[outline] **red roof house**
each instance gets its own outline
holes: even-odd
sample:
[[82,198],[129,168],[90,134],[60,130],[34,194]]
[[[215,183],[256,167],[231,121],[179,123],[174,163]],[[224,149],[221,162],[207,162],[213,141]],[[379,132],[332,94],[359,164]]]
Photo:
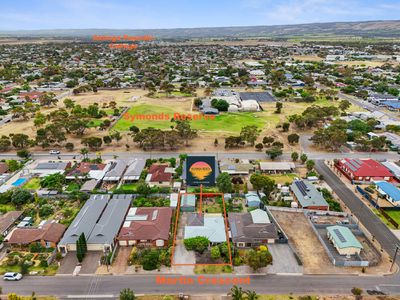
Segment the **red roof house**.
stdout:
[[344,158],[346,159],[339,160],[336,166],[343,174],[351,180],[358,181],[366,181],[383,180],[390,181],[394,180],[394,175],[384,166],[378,162],[372,159],[354,159]]
[[151,186],[155,185],[162,186],[169,186],[171,182],[172,176],[173,174],[169,167],[166,165],[153,164],[148,170],[148,174],[146,178],[146,182],[148,182]]
[[28,245],[32,243],[37,242],[41,244],[42,246],[47,248],[51,247],[55,248],[58,243],[62,237],[67,227],[59,223],[53,222],[48,222],[40,227],[36,227],[16,228],[11,234],[7,241],[8,244],[13,245]]
[[127,246],[140,244],[145,245],[162,247],[167,245],[169,238],[170,229],[172,212],[172,208],[166,207],[134,207],[129,210],[124,223],[119,233],[118,237],[119,245],[122,246]]

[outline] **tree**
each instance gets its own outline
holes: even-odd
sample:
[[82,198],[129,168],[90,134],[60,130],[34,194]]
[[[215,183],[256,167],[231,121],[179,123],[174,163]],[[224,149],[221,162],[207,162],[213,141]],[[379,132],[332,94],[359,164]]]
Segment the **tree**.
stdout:
[[283,107],[283,104],[280,102],[276,102],[276,108],[275,113],[280,114]]
[[255,271],[256,271],[261,268],[265,267],[272,262],[272,256],[269,252],[268,250],[256,250],[252,249],[247,252],[246,257],[247,264]]
[[231,288],[231,290],[232,300],[243,300],[244,298],[243,299],[244,294],[242,288],[235,285]]
[[64,104],[66,109],[70,109],[74,108],[75,104],[75,102],[71,99],[69,98],[67,98],[63,100],[63,104]]
[[111,144],[112,140],[112,138],[111,137],[107,135],[108,136],[103,136],[103,142],[107,145]]
[[251,185],[252,183],[253,188],[257,190],[257,192],[261,190],[263,190],[268,197],[271,192],[272,192],[275,186],[275,181],[269,177],[261,174],[255,173],[251,175],[250,180]]
[[291,144],[297,144],[299,141],[300,136],[298,134],[294,133],[289,135],[288,136],[288,142]]
[[213,99],[211,102],[212,107],[218,109],[218,111],[228,111],[229,105],[229,104],[226,100],[220,99]]
[[192,139],[197,136],[197,134],[196,130],[191,129],[191,126],[189,121],[187,120],[175,120],[176,124],[175,128],[177,131],[180,137],[185,141],[185,145],[187,146],[190,139]]
[[25,149],[22,149],[17,151],[17,156],[23,158],[28,158],[30,156],[30,152],[29,151]]
[[232,190],[232,184],[231,179],[229,174],[225,172],[222,173],[217,176],[216,180],[216,184],[220,192],[225,193],[230,193]]
[[137,193],[144,196],[148,196],[150,194],[151,190],[151,189],[149,185],[143,181],[142,181],[137,184],[136,191]]
[[40,105],[45,106],[50,106],[57,103],[58,101],[55,94],[52,92],[46,93],[41,94],[39,98],[39,101]]
[[81,142],[83,144],[91,149],[96,150],[100,149],[100,148],[102,144],[102,139],[99,137],[85,137],[87,138],[83,138]]
[[279,156],[283,154],[282,148],[280,147],[275,146],[273,147],[269,148],[271,149],[266,150],[266,154],[270,156],[269,157],[273,160]]
[[35,127],[39,127],[43,126],[46,122],[46,117],[43,113],[39,112],[37,112],[35,116],[34,123]]
[[258,151],[262,151],[263,147],[263,144],[261,143],[257,143],[255,146],[255,147],[257,150]]
[[288,132],[289,131],[290,123],[288,122],[284,122],[282,125],[282,129],[284,132]]
[[344,113],[347,112],[345,111],[351,107],[351,103],[347,100],[344,100],[340,101],[340,102],[338,106],[340,110]]
[[25,189],[20,188],[18,189],[13,191],[11,198],[11,203],[19,207],[20,206],[24,205],[24,204],[33,202],[34,198],[32,194],[27,190]]
[[218,140],[216,137],[214,141],[214,146],[217,147],[218,145]]
[[18,133],[16,134],[10,135],[12,144],[15,148],[20,149],[26,148],[29,144],[29,136],[25,134]]
[[61,191],[66,181],[65,175],[58,173],[53,173],[55,174],[51,174],[44,177],[40,180],[40,184],[42,188],[47,188],[51,190],[57,190]]
[[2,136],[0,139],[0,151],[3,152],[9,150],[9,149],[11,146],[11,142],[9,138],[10,137],[5,136]]
[[296,152],[294,152],[291,154],[291,158],[293,162],[296,162],[298,159],[299,158],[299,154]]
[[216,245],[215,247],[214,245],[211,249],[211,258],[215,260],[220,258],[221,256],[221,254],[218,246]]
[[314,168],[315,164],[314,160],[307,160],[306,165],[307,169],[310,171]]
[[274,138],[273,137],[265,136],[263,139],[263,144],[266,145],[270,144],[274,142]]
[[65,144],[65,148],[69,151],[73,151],[74,147],[74,144],[72,142],[68,142]]
[[250,143],[251,146],[254,146],[255,142],[257,139],[261,131],[261,130],[256,127],[258,126],[253,125],[250,125],[246,126],[241,129],[240,136],[242,140],[247,142]]
[[303,165],[306,161],[307,161],[308,157],[305,153],[303,153],[300,155],[300,159]]
[[123,289],[120,293],[119,299],[122,300],[136,300],[136,297],[134,293],[131,289],[127,288]]

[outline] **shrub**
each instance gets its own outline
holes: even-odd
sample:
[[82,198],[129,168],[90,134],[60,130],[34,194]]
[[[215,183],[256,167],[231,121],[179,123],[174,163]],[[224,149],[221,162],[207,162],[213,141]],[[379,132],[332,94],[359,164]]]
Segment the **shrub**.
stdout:
[[197,237],[189,238],[184,240],[184,244],[186,249],[190,251],[191,250],[201,253],[203,253],[208,247],[210,243],[210,242],[206,237],[202,237],[198,236]]

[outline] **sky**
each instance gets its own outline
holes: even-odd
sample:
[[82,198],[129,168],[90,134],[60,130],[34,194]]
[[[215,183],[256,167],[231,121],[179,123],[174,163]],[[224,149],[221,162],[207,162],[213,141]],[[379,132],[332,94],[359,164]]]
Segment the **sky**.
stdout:
[[13,0],[15,1],[0,1],[0,30],[59,29],[76,29],[99,28],[122,29],[151,29],[172,28],[238,26],[299,24],[321,22],[352,21],[383,20],[400,20],[400,0],[394,0],[102,0]]

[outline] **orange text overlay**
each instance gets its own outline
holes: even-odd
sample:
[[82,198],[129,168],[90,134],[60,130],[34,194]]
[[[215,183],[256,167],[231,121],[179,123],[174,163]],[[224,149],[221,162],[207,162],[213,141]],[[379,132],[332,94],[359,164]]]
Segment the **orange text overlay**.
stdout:
[[136,121],[170,121],[171,119],[178,120],[191,120],[195,121],[208,120],[215,120],[215,116],[214,115],[192,114],[184,114],[178,113],[170,114],[166,113],[152,114],[136,114],[126,113],[123,115],[123,119],[128,120],[133,122]]
[[156,284],[163,285],[193,285],[197,284],[200,285],[231,285],[246,284],[250,284],[250,277],[205,277],[207,276],[190,277],[182,276],[178,277],[174,277],[156,276]]

